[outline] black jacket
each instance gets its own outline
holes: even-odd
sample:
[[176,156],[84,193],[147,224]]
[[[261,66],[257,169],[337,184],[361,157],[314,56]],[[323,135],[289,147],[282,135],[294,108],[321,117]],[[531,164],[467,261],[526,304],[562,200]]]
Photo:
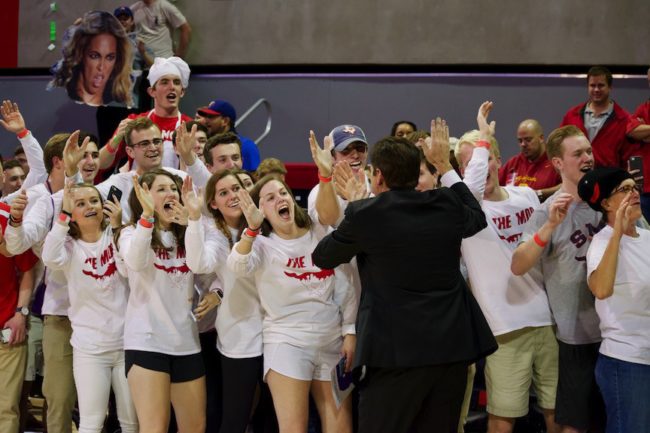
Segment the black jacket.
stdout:
[[434,365],[455,362],[472,362],[495,351],[498,346],[476,301],[469,290],[461,274],[459,264],[461,239],[471,236],[486,227],[485,216],[478,203],[464,184],[460,181],[451,187],[425,192],[410,190],[393,190],[385,192],[376,197],[348,204],[344,218],[338,229],[323,239],[313,253],[314,264],[322,268],[333,268],[339,264],[348,262],[356,255],[361,279],[362,291],[357,320],[357,343],[355,366],[366,365],[371,367],[398,368]]

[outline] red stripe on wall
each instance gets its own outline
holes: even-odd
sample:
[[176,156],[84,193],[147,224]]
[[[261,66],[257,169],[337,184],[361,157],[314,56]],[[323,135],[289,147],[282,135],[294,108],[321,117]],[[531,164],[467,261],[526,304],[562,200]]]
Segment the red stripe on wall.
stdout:
[[2,0],[2,12],[0,16],[0,68],[16,68],[18,64],[18,39],[19,17],[19,0]]

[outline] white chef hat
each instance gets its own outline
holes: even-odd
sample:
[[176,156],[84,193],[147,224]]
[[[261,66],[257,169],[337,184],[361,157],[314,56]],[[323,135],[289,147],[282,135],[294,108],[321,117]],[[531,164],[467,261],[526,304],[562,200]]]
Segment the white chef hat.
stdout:
[[183,88],[187,88],[189,84],[190,69],[187,63],[179,57],[174,56],[167,58],[156,57],[153,64],[150,68],[148,75],[148,80],[152,88],[156,82],[163,76],[168,75],[175,75],[180,77]]

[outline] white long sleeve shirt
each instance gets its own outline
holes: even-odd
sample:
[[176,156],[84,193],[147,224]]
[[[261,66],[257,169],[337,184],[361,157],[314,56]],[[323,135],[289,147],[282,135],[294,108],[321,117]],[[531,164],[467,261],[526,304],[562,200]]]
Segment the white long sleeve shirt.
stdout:
[[47,235],[42,252],[43,260],[48,269],[62,271],[66,278],[70,304],[68,312],[73,331],[71,339],[72,346],[87,353],[100,353],[123,349],[124,321],[129,293],[124,265],[118,255],[113,242],[113,230],[108,226],[98,241],[91,243],[71,238],[68,234],[68,227],[57,223]]
[[4,202],[10,204],[14,197],[20,194],[20,190],[27,190],[36,185],[45,182],[48,176],[44,163],[44,158],[43,151],[39,143],[30,131],[29,133],[19,140],[24,151],[30,169],[22,185],[21,189],[0,199]]
[[[252,276],[243,275],[239,276],[227,267],[226,261],[230,251],[228,239],[216,228],[213,218],[204,217],[198,221],[190,221],[186,231],[185,240],[187,251],[187,264],[192,271],[199,274],[215,272],[222,285],[223,295],[222,303],[218,308],[215,326],[217,330],[217,348],[225,356],[232,358],[249,358],[259,356],[263,353],[262,340],[262,328],[263,312],[255,285]],[[231,239],[236,239],[236,231],[231,231]]]
[[[96,186],[96,187],[105,201],[108,196],[111,187],[114,186],[122,192],[120,203],[122,210],[122,220],[124,224],[130,223],[131,217],[131,210],[128,201],[130,195],[133,188],[133,176],[138,174],[134,169],[125,173],[118,173],[114,174],[104,181]],[[186,172],[174,168],[164,167],[164,170],[178,176],[183,180],[187,176]],[[71,179],[76,183],[82,182],[80,173],[78,173]],[[194,182],[195,187],[204,187],[205,184]],[[70,178],[66,178],[67,182]]]
[[162,243],[172,249],[155,251],[151,247],[152,228],[145,228],[140,223],[135,227],[131,226],[123,228],[119,241],[120,252],[127,266],[127,275],[131,290],[126,313],[124,340],[124,349],[158,352],[173,355],[187,355],[200,352],[197,325],[190,316],[194,288],[193,275],[186,263],[185,250],[177,247],[172,232],[160,231]]
[[[336,279],[334,270],[320,269],[312,263],[311,255],[319,240],[327,234],[327,228],[315,221],[311,230],[299,238],[289,240],[283,239],[273,233],[269,237],[258,236],[253,244],[252,251],[245,255],[240,254],[233,248],[228,258],[228,266],[239,275],[253,275],[262,306],[265,312],[263,326],[263,343],[287,343],[302,347],[318,347],[332,343],[344,335],[354,333],[354,323],[342,323],[341,316],[350,318],[355,315],[340,311],[350,309],[356,311],[357,305],[355,301],[354,291],[348,279]],[[341,307],[334,300],[335,285],[347,281],[345,300],[341,300]],[[337,267],[336,272],[343,272]]]
[[[7,226],[5,233],[7,248],[12,254],[19,254],[31,248],[39,258],[42,258],[43,243],[47,234],[55,224],[55,217],[61,213],[63,190],[51,195],[43,184],[39,184],[28,190],[28,197],[34,196],[37,198],[35,202],[30,198],[32,205],[25,214],[22,224],[17,227]],[[46,269],[43,279],[46,286],[41,314],[66,316],[70,305],[69,301],[66,278],[62,270],[52,269]]]

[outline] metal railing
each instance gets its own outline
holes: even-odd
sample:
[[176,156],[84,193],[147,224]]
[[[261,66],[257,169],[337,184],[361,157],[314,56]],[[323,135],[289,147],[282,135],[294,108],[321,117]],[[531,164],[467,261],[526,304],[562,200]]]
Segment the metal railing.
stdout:
[[263,133],[253,141],[260,147],[261,142],[266,138],[270,131],[272,126],[272,109],[270,103],[266,99],[262,98],[254,103],[243,115],[239,116],[235,123],[235,128],[237,128],[250,114],[263,105],[266,107],[267,115],[267,119],[265,128]]

